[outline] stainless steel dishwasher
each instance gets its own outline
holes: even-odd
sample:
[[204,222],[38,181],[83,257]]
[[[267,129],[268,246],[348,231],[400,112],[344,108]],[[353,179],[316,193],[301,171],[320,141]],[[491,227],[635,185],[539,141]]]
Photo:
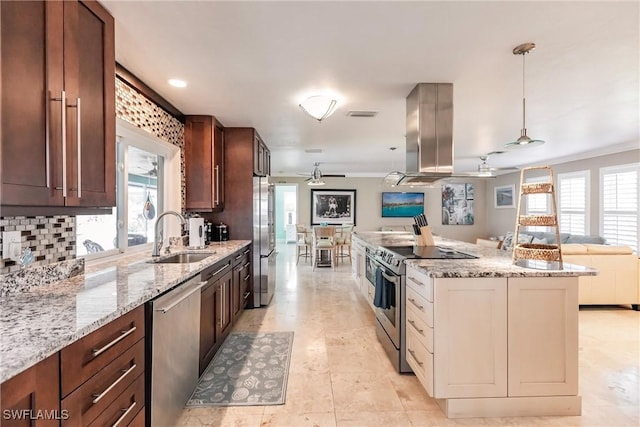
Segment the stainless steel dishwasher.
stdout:
[[198,379],[200,312],[201,289],[204,284],[198,275],[151,302],[152,316],[151,381],[151,425],[155,427],[173,426],[183,410],[184,405],[197,385]]

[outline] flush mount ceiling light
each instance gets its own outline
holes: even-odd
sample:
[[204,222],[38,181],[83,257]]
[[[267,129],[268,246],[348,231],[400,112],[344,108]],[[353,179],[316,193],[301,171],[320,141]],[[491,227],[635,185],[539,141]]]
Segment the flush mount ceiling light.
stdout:
[[179,88],[183,88],[187,86],[187,84],[184,80],[176,79],[169,79],[168,82],[170,85]]
[[533,139],[526,134],[525,115],[526,108],[525,95],[525,55],[535,49],[535,43],[525,43],[513,48],[513,55],[522,55],[523,63],[523,69],[522,90],[523,94],[522,99],[522,128],[520,137],[515,141],[505,144],[505,148],[524,148],[544,144],[545,140]]
[[337,100],[329,96],[323,95],[315,95],[309,97],[301,102],[299,106],[304,112],[319,122],[329,116],[334,112],[337,105]]

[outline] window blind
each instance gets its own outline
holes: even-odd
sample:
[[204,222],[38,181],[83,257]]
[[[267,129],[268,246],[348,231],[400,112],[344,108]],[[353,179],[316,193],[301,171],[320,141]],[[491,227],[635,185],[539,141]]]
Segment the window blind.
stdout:
[[[525,211],[527,215],[542,215],[550,213],[550,195],[546,194],[532,194],[526,196],[526,206]],[[526,179],[526,183],[535,183],[548,182],[548,177],[544,176],[542,177],[531,177]],[[549,231],[549,227],[541,226],[528,226],[527,231],[535,231],[544,232]]]
[[588,235],[587,206],[588,202],[587,200],[589,175],[587,171],[582,171],[571,173],[558,175],[558,203],[560,232],[578,235]]
[[602,194],[601,201],[601,234],[609,244],[628,245],[638,252],[638,196],[639,192],[638,179],[640,172],[640,165],[636,164],[618,167],[601,169],[601,190]]

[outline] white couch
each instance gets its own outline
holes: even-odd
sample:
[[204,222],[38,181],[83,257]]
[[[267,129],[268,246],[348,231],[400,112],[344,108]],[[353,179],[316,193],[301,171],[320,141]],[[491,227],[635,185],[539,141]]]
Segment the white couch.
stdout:
[[580,244],[573,243],[561,245],[563,261],[567,263],[588,266],[598,270],[598,276],[580,276],[579,281],[579,305],[605,305],[630,304],[635,310],[639,310],[640,298],[640,265],[637,254],[634,254],[631,248],[626,246],[615,246],[596,244]]

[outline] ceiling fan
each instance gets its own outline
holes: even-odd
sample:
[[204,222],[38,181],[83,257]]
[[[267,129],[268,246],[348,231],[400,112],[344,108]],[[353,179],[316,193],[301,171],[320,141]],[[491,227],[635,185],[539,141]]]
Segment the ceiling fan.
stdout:
[[152,168],[148,170],[142,167],[138,166],[136,168],[140,170],[145,171],[143,172],[138,175],[153,177],[157,177],[158,175],[158,170],[157,165],[158,167],[158,162],[156,161],[152,161],[151,164],[152,164]]
[[[313,164],[314,168],[308,179],[304,180],[306,181],[319,182],[323,179],[321,178],[332,177],[338,177],[343,178],[347,176],[344,174],[323,174],[320,169],[319,167],[320,163],[316,162]],[[306,176],[308,174],[301,174]]]
[[502,168],[490,167],[487,161],[491,155],[501,154],[505,151],[494,151],[479,157],[481,161],[477,168],[477,175],[480,176],[487,177],[494,176],[493,172],[500,171],[516,171],[520,169],[511,167]]

